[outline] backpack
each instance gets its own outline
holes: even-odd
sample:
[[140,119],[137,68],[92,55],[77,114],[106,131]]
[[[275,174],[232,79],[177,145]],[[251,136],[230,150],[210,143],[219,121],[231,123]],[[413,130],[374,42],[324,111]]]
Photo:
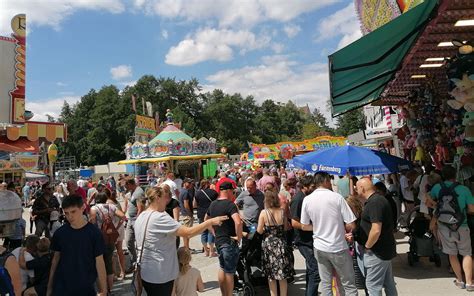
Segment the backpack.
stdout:
[[15,294],[11,278],[8,271],[5,267],[5,264],[7,260],[10,256],[14,256],[10,253],[5,253],[1,255],[0,256],[0,295],[3,296],[15,296]]
[[104,241],[106,245],[115,245],[116,242],[119,236],[119,234],[117,230],[117,227],[113,224],[113,220],[111,216],[110,215],[110,209],[107,205],[106,207],[108,211],[106,216],[102,211],[101,211],[99,207],[97,207],[98,210],[101,214],[102,220],[102,224],[100,228]]
[[438,195],[438,202],[436,215],[439,223],[446,225],[449,229],[453,231],[457,231],[463,222],[465,217],[464,214],[459,206],[457,199],[458,195],[455,191],[455,188],[460,184],[454,183],[448,188],[444,182],[440,182],[441,188]]

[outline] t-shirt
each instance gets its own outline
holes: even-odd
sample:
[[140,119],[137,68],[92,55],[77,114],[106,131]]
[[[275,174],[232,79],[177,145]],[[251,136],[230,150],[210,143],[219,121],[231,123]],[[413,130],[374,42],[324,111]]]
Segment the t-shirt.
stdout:
[[403,197],[405,199],[409,201],[414,201],[414,198],[412,190],[410,188],[409,182],[407,177],[402,175],[400,179],[400,184]]
[[197,216],[201,221],[204,220],[205,215],[212,201],[216,200],[218,197],[218,195],[216,191],[209,188],[207,189],[198,191],[195,197],[196,202],[198,207],[197,208]]
[[51,265],[52,258],[51,254],[47,254],[37,258],[30,261],[26,262],[26,268],[29,270],[34,270],[35,277],[33,285],[34,285],[37,292],[38,296],[42,296],[46,295]]
[[264,208],[264,195],[261,191],[257,190],[253,196],[246,190],[241,193],[236,200],[236,204],[239,206],[243,206],[243,218],[246,224],[246,225],[257,224],[260,213]]
[[[292,219],[296,220],[301,221],[301,216],[303,201],[305,197],[305,193],[298,191],[293,198],[290,204],[290,211]],[[304,245],[308,246],[312,248],[313,244],[312,231],[303,231],[299,229],[295,229],[295,245]]]
[[175,282],[176,294],[176,296],[196,296],[198,295],[197,290],[197,281],[199,277],[201,274],[199,270],[195,268],[192,267],[184,274],[179,273],[178,277]]
[[128,205],[128,208],[127,213],[130,220],[135,220],[137,217],[138,210],[137,203],[143,203],[145,199],[145,195],[143,189],[140,187],[138,185],[131,195]]
[[[466,214],[468,204],[474,204],[474,198],[469,189],[469,188],[463,185],[457,185],[454,189],[458,196],[457,198],[458,200],[458,204],[464,215],[464,220],[462,224],[463,225],[467,225],[467,212]],[[439,184],[435,184],[431,190],[431,195],[433,199],[433,200],[437,200],[439,197],[439,193],[441,189],[441,185]],[[444,182],[446,186],[447,187],[451,186],[454,182],[446,181]]]
[[[42,196],[43,197],[36,198],[33,204],[32,209],[34,214],[36,214],[36,212],[42,211],[49,208],[52,209],[57,209],[57,211],[60,207],[59,204],[57,200],[54,196],[51,196],[48,201]],[[48,213],[43,213],[37,215],[36,219],[45,221],[49,222],[50,220],[50,214]]]
[[29,198],[31,193],[31,189],[30,186],[26,185],[25,185],[22,190],[23,194],[23,197],[28,198]]
[[104,251],[104,241],[101,233],[95,225],[88,223],[83,227],[79,229],[73,228],[67,223],[58,229],[52,238],[51,251],[60,252],[60,259],[54,276],[53,295],[61,296],[65,295],[76,296],[96,296],[95,283],[97,279],[96,261],[96,257],[103,255]]
[[[34,275],[34,270],[25,270],[20,268],[20,275],[22,287],[22,290],[26,289],[28,282],[28,278],[34,278],[35,274]],[[19,256],[21,248],[22,247],[18,247],[11,252],[15,257],[17,261],[18,263],[19,261]],[[28,262],[34,259],[34,258],[29,252],[25,251],[24,253],[25,261]]]
[[[176,243],[176,232],[181,225],[165,212],[147,210],[140,214],[134,224],[135,230],[136,240],[138,248],[138,258],[140,258],[140,253],[143,249],[143,254],[141,264],[141,278],[146,282],[158,284],[165,283],[175,279],[178,275],[179,268],[177,256]],[[145,234],[146,221],[150,217],[146,233],[144,248],[142,248],[143,239]]]
[[[187,189],[183,188],[180,193],[179,196],[180,211],[181,215],[188,216],[192,216],[193,201],[193,197],[189,191]],[[185,207],[185,201],[188,201],[188,204],[191,210],[191,214]]]
[[171,199],[169,203],[166,206],[166,210],[165,208],[166,213],[167,213],[173,218],[174,218],[173,211],[175,208],[179,208],[180,207],[179,202],[175,199]]
[[167,179],[163,184],[165,184],[169,186],[170,187],[171,195],[172,198],[177,200],[179,198],[176,195],[176,191],[178,187],[177,187],[176,183],[172,180],[171,179]]
[[350,194],[350,182],[349,178],[345,177],[344,178],[337,180],[336,184],[337,186],[337,192],[345,198],[347,198]]
[[213,226],[215,233],[215,243],[217,247],[218,247],[224,244],[231,244],[231,236],[236,236],[234,219],[232,219],[232,215],[238,213],[238,210],[235,204],[230,201],[226,199],[218,199],[213,201],[209,207],[207,214],[210,218],[221,216],[226,216],[230,219],[225,220],[220,226]]
[[373,223],[382,222],[382,227],[380,236],[376,243],[371,248],[372,252],[378,257],[383,260],[390,260],[396,256],[396,245],[393,232],[394,228],[392,210],[388,201],[384,196],[377,194],[373,194],[367,201],[364,206],[361,216],[360,227],[358,233],[357,240],[362,246],[366,243]]
[[78,187],[75,193],[77,195],[81,196],[83,200],[83,202],[86,206],[85,212],[88,213],[89,213],[90,209],[90,207],[87,203],[87,194],[85,190],[81,187]]
[[339,194],[323,188],[318,188],[312,193],[304,198],[302,207],[301,220],[301,224],[312,224],[313,228],[313,240],[314,248],[321,251],[331,253],[336,253],[348,249],[347,243],[345,239],[345,228],[344,224],[355,222],[356,218],[344,198]]

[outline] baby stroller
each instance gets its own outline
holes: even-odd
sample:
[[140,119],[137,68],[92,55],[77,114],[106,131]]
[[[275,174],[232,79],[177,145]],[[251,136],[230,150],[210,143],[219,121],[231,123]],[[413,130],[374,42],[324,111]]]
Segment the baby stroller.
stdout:
[[431,262],[434,262],[437,267],[441,267],[441,259],[438,248],[435,245],[433,235],[430,233],[429,228],[430,220],[425,217],[420,211],[420,207],[416,206],[409,214],[407,219],[408,225],[408,230],[407,234],[409,237],[409,251],[407,254],[408,264],[412,267],[416,261],[417,263],[420,257],[429,257]]
[[242,245],[240,252],[237,268],[237,273],[234,280],[235,284],[234,295],[243,296],[252,296],[256,295],[253,287],[267,284],[267,280],[261,268],[261,252],[262,236],[256,232],[249,233],[248,237],[242,239]]

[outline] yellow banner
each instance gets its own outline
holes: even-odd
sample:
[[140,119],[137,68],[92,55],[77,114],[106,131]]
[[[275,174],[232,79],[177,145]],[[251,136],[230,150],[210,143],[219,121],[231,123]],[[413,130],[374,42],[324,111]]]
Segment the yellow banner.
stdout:
[[34,155],[30,156],[31,155],[26,156],[20,155],[22,156],[18,155],[15,157],[15,161],[26,171],[35,171],[37,168],[38,160],[39,156],[38,155]]
[[156,131],[155,119],[153,118],[140,115],[136,115],[136,127],[142,129],[146,129]]

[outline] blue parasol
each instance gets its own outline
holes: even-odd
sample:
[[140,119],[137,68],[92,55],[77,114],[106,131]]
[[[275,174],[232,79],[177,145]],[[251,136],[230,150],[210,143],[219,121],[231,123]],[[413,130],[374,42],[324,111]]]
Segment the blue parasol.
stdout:
[[320,171],[335,175],[345,175],[347,171],[352,175],[358,176],[374,174],[385,174],[398,172],[402,170],[411,168],[412,164],[407,160],[378,151],[354,146],[340,146],[308,153],[303,155],[298,156],[293,159],[293,163],[295,167],[301,168],[312,172],[316,172]]

